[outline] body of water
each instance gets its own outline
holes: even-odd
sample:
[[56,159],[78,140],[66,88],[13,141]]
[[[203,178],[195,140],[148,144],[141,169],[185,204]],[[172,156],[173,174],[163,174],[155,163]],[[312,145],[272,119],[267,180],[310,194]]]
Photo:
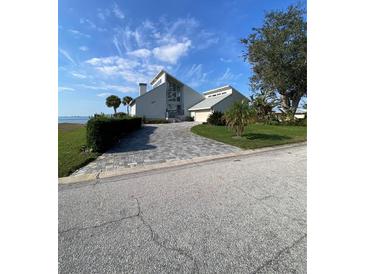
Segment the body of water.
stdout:
[[89,116],[59,116],[58,119],[58,123],[73,123],[82,124],[86,124],[89,119]]

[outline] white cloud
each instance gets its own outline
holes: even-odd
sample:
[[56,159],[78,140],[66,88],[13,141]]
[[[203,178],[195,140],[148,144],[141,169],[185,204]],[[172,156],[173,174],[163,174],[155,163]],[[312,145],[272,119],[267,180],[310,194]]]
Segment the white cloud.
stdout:
[[150,56],[151,55],[151,51],[147,49],[143,48],[142,49],[138,49],[127,53],[129,55],[141,58],[146,58]]
[[[168,21],[162,17],[157,21],[144,20],[138,27],[133,28],[128,25],[121,27],[114,27],[110,42],[115,48],[115,54],[111,56],[99,57],[89,59],[85,63],[104,80],[107,79],[113,81],[117,79],[135,85],[139,82],[148,82],[160,70],[164,68],[170,71],[176,71],[181,64],[182,57],[188,55],[192,49],[198,50],[218,42],[218,40],[213,33],[203,30],[198,30],[199,22],[195,19],[190,17],[184,18],[178,18],[173,21]],[[196,64],[189,68],[184,73],[192,72],[188,78],[191,83],[196,86],[206,81],[207,73],[202,71],[202,65]],[[114,11],[110,8],[110,15],[114,15]],[[97,10],[101,13],[105,10]]]
[[76,63],[72,57],[71,57],[67,51],[62,49],[61,47],[59,50],[62,55],[73,64],[76,65]]
[[84,37],[89,38],[92,37],[88,34],[86,34],[74,29],[69,29],[68,31],[77,37]]
[[191,45],[191,41],[188,39],[184,42],[166,45],[159,47],[154,48],[153,51],[154,57],[162,61],[167,62],[172,64],[176,64],[176,63],[182,56],[186,54],[188,50]]
[[119,55],[120,55],[121,57],[122,53],[119,42],[116,36],[114,36],[113,39],[113,43],[117,50]]
[[58,87],[59,92],[68,91],[75,91],[75,89],[73,88],[61,86]]
[[[77,86],[80,86],[81,88],[94,90],[111,91],[116,91],[122,93],[132,93],[137,92],[137,86],[135,87],[127,86],[115,85],[107,84],[103,82],[100,83],[95,85],[91,85],[81,84]],[[106,92],[102,93],[99,94],[106,94]]]
[[138,61],[131,59],[121,57],[117,56],[110,56],[108,57],[94,58],[84,61],[88,64],[90,64],[96,67],[117,67],[120,69],[124,69],[133,68],[140,65]]
[[219,41],[219,37],[217,37],[214,33],[203,30],[198,33],[199,42],[195,43],[197,44],[197,49],[201,50],[204,49],[208,48],[213,45],[218,43]]
[[233,62],[232,61],[232,60],[228,58],[229,59],[222,58],[221,56],[220,61],[227,63]]
[[188,17],[186,18],[178,18],[172,25],[168,24],[167,23],[168,27],[167,29],[169,34],[172,35],[172,34],[182,30],[186,33],[190,33],[199,26],[199,24],[197,20],[194,18]]
[[121,52],[120,47],[121,44],[127,52],[134,50],[134,48],[140,48],[145,47],[147,43],[143,40],[143,35],[147,35],[148,34],[143,34],[141,30],[137,29],[133,30],[131,30],[129,26],[122,28],[116,28],[116,33],[113,38],[113,42],[116,47],[118,50],[118,52]]
[[230,69],[231,68],[226,68],[225,72],[219,77],[217,79],[217,83],[218,85],[223,84],[231,84],[241,76],[242,76],[242,73],[237,74],[233,74]]
[[119,70],[118,66],[100,66],[102,67],[97,67],[96,69],[101,72],[108,75],[114,75],[119,74],[120,70]]
[[97,94],[97,96],[102,97],[106,97],[111,95],[111,93],[106,92],[104,93]]
[[103,74],[104,76],[115,77],[121,76],[125,81],[135,84],[139,82],[148,82],[157,72],[163,68],[163,66],[155,63],[150,63],[147,59],[142,63],[138,61],[137,57],[132,56],[129,58],[125,57],[113,56],[108,57],[96,58],[90,59],[84,62],[90,65],[96,70]]
[[87,78],[87,76],[76,72],[71,72],[71,75],[79,79],[83,79]]
[[107,31],[107,29],[99,27],[93,22],[90,20],[86,18],[80,18],[80,23],[82,24],[86,24],[90,28],[101,32],[106,31]]
[[79,50],[84,51],[88,51],[89,48],[86,46],[81,46],[80,45]]
[[193,64],[189,70],[183,73],[188,83],[193,87],[198,87],[202,84],[207,80],[208,73],[204,72],[203,73],[203,68],[202,64]]
[[227,80],[232,80],[234,77],[235,76],[231,73],[230,68],[227,68],[223,75],[218,78],[217,80],[220,82],[229,81]]
[[112,10],[115,16],[120,19],[124,19],[125,17],[124,13],[120,10],[119,6],[114,2],[113,8]]
[[109,17],[111,13],[110,9],[106,8],[107,9],[100,9],[99,7],[98,11],[97,16],[100,20],[105,21],[107,17]]

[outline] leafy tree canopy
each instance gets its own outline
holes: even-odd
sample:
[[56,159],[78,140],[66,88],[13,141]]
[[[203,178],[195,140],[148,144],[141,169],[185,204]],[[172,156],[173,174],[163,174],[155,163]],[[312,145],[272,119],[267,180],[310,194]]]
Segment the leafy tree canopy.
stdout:
[[121,99],[117,96],[113,95],[106,97],[106,106],[108,107],[112,107],[114,109],[114,113],[116,113],[116,109],[120,106],[121,102]]
[[133,99],[133,98],[129,96],[125,96],[124,98],[123,96],[122,104],[125,106],[127,106],[127,112],[129,115],[129,106],[131,102]]
[[252,65],[253,74],[250,80],[251,86],[253,90],[263,90],[266,92],[274,92],[279,94],[283,111],[287,113],[295,113],[301,98],[307,94],[307,36],[305,16],[305,11],[298,6],[289,6],[286,11],[273,11],[266,13],[263,25],[262,27],[253,29],[254,32],[240,42],[245,46],[243,57]]

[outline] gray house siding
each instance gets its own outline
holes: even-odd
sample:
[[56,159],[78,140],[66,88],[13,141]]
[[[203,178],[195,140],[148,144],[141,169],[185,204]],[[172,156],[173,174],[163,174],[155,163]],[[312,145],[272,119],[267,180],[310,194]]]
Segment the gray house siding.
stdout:
[[183,91],[184,109],[184,115],[186,116],[190,116],[188,109],[194,105],[198,103],[203,100],[204,100],[205,97],[201,94],[195,91],[191,88],[188,86],[184,85],[183,87]]
[[221,101],[212,107],[213,110],[216,111],[225,112],[234,102],[239,101],[245,99],[247,100],[247,98],[240,93],[234,90],[232,90],[232,94]]
[[135,103],[133,104],[132,109],[135,108],[135,111],[132,110],[135,114],[137,116],[156,119],[157,118],[165,118],[166,112],[166,88],[167,84],[165,83],[135,99]]

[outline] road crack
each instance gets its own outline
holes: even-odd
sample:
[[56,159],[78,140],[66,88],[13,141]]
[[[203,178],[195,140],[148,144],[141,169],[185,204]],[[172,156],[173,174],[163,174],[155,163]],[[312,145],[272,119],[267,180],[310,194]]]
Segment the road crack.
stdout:
[[62,231],[58,231],[59,235],[73,231],[86,231],[84,230],[99,228],[111,224],[121,222],[127,219],[138,218],[142,223],[149,231],[150,237],[153,242],[158,246],[166,250],[175,252],[183,256],[193,262],[193,266],[192,273],[199,273],[199,267],[197,262],[189,252],[183,249],[166,245],[159,235],[154,231],[149,223],[147,223],[143,216],[139,200],[137,198],[133,197],[136,201],[138,210],[136,214],[131,215],[106,222],[99,224],[91,226],[81,227],[76,227],[68,229]]
[[255,274],[257,273],[273,262],[277,261],[280,256],[284,253],[286,253],[289,251],[304,239],[307,237],[307,234],[305,234],[299,238],[292,243],[291,245],[286,247],[282,249],[278,252],[277,252],[273,258],[267,261],[263,264],[257,268],[252,272],[250,273]]
[[106,222],[92,226],[82,227],[81,228],[77,227],[72,228],[57,232],[60,234],[63,234],[72,231],[83,231],[89,229],[99,228],[107,225],[110,224],[119,222],[124,221],[124,220],[134,218],[139,216],[136,214],[132,215],[131,215],[124,217],[120,218]]
[[264,201],[269,198],[276,198],[276,197],[272,195],[268,195],[264,197],[260,198],[257,197],[237,186],[232,186],[232,187],[237,189],[249,196],[256,200],[260,202],[266,207],[271,210],[275,213],[286,217],[300,224],[301,225],[305,225],[306,221],[305,219],[297,218],[283,212],[278,211],[277,209],[266,204]]
[[199,269],[198,264],[191,254],[187,251],[183,249],[175,247],[173,247],[167,246],[164,242],[166,241],[159,241],[161,238],[152,228],[150,224],[147,223],[142,214],[139,201],[137,198],[135,198],[137,202],[138,206],[138,212],[137,216],[141,221],[148,229],[150,233],[150,237],[153,242],[158,246],[162,248],[167,250],[176,252],[180,255],[181,255],[185,257],[193,262],[194,266],[192,270],[193,273],[199,273]]

